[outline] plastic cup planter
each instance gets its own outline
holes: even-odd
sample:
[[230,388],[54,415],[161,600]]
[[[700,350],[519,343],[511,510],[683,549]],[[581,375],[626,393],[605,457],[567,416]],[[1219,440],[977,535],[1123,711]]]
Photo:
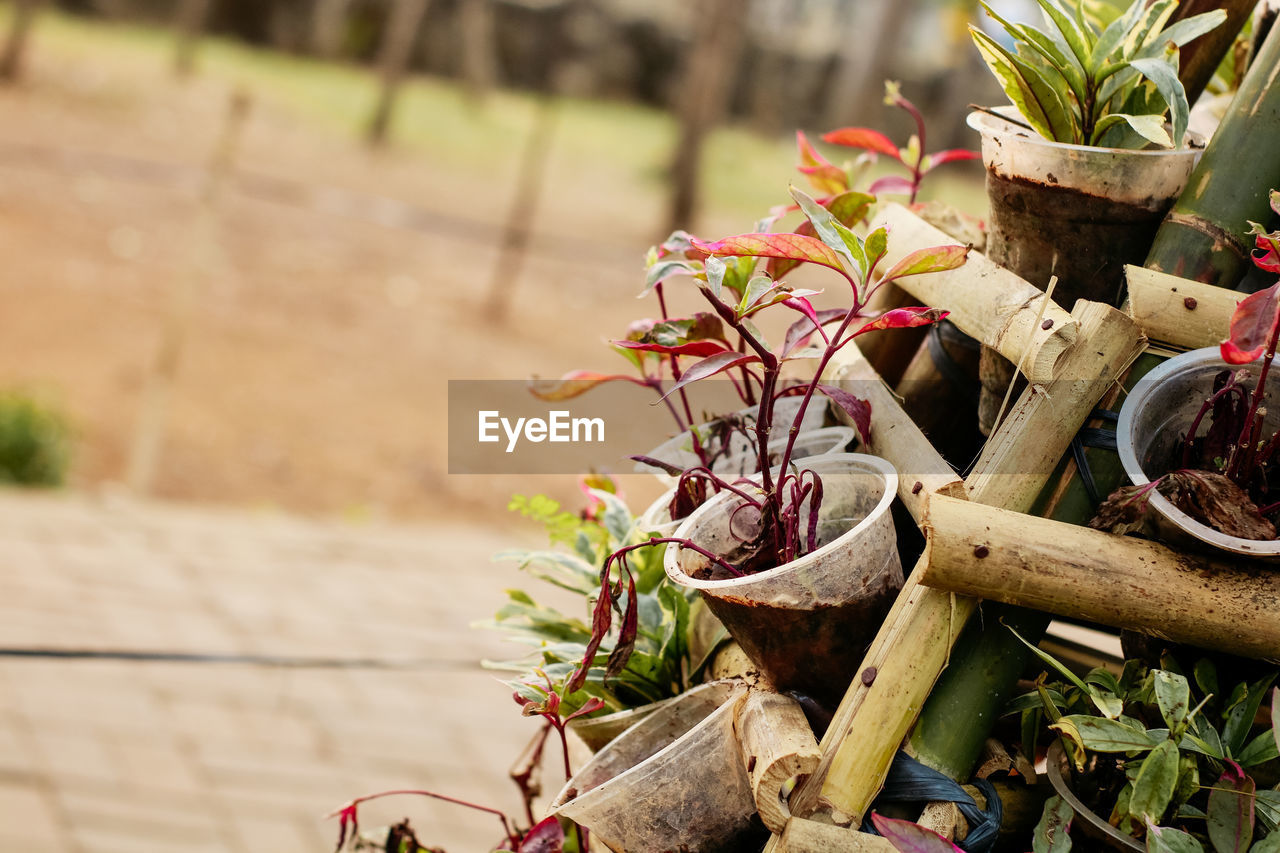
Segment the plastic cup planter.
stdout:
[[[828,427],[800,433],[797,437],[793,450],[793,460],[841,452],[856,439],[856,431],[847,427]],[[669,508],[674,492],[674,488],[666,492],[643,513],[638,522],[642,530],[664,536],[671,536],[682,522],[670,520]],[[748,452],[726,458],[716,465],[715,472],[724,477],[744,476],[756,473],[757,458],[754,453]],[[768,449],[771,460],[776,462],[785,451],[787,439],[771,441]]]
[[[1161,221],[1185,186],[1202,150],[1197,148],[1133,150],[1090,147],[1054,142],[1000,117],[976,111],[968,116],[968,125],[979,132],[991,211],[987,256],[1039,288],[1045,288],[1053,274],[1059,276],[1055,300],[1070,308],[1079,297],[1115,305],[1123,279],[1123,264],[1143,262]],[[1011,117],[1018,114],[1010,106],[995,110]]]
[[[708,562],[702,556],[673,544],[665,550],[665,571],[673,582],[698,589],[709,608],[779,692],[798,692],[834,707],[856,673],[866,649],[904,581],[890,508],[897,489],[898,474],[886,460],[862,454],[832,454],[801,460],[800,468],[813,470],[822,478],[824,495],[819,514],[818,549],[782,567],[738,578],[705,581],[694,576]],[[742,499],[724,492],[695,511],[674,534],[718,554],[730,552],[737,541],[729,527],[730,516]],[[807,524],[807,504],[801,522]]]
[[[1140,379],[1121,408],[1117,426],[1117,451],[1126,473],[1133,484],[1142,485],[1176,467],[1172,462],[1202,403],[1211,395],[1213,379],[1221,370],[1242,368],[1222,362],[1218,347],[1208,347],[1171,357]],[[1172,544],[1215,549],[1237,555],[1280,561],[1280,540],[1260,541],[1228,536],[1190,517],[1154,490],[1149,497],[1149,504],[1158,515],[1157,533]],[[1264,398],[1267,413],[1264,423],[1264,435],[1268,436],[1280,427],[1280,373],[1273,364]],[[1246,366],[1256,384],[1262,366],[1259,361]],[[1199,429],[1208,429],[1207,417]]]
[[617,851],[712,853],[758,849],[769,835],[758,817],[735,727],[736,712],[748,693],[742,682],[722,681],[701,685],[669,701],[616,738],[573,776],[553,802],[552,812],[589,828],[594,839]]

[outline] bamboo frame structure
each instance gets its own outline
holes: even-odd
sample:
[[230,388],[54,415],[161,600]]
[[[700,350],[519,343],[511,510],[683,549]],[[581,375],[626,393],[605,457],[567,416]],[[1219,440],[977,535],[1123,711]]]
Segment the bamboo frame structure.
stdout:
[[1125,271],[1128,289],[1127,311],[1149,339],[1181,348],[1193,349],[1215,345],[1226,338],[1231,316],[1243,294],[1215,286],[1135,266],[1126,266]]
[[[862,678],[853,681],[822,742],[823,756],[818,768],[791,800],[792,813],[806,817],[824,807],[840,824],[860,820],[881,786],[893,758],[948,660],[951,649],[978,600],[923,587],[912,574],[864,659]],[[1050,477],[1054,466],[1099,398],[1139,354],[1144,341],[1135,324],[1123,313],[1102,304],[1080,301],[1071,317],[1081,334],[1059,361],[1052,394],[1040,385],[1029,386],[988,446],[964,486],[969,500],[1003,506],[1018,512],[1026,511]]]
[[1280,662],[1280,621],[1273,617],[1280,609],[1280,574],[1274,567],[1243,560],[1227,560],[1180,553],[1156,542],[1119,536],[943,496],[931,500],[925,526],[928,542],[921,566],[921,583],[950,592],[975,596],[1120,627],[1134,628],[1161,638],[1250,657]]
[[[1025,358],[1024,373],[1031,382],[1048,382],[1079,332],[1079,323],[1065,309],[1050,301],[1040,316],[1044,292],[977,252],[972,250],[966,263],[955,270],[911,276],[897,281],[899,286],[926,305],[949,311],[948,319],[969,336],[994,349],[1016,365]],[[920,247],[953,244],[955,240],[898,204],[887,205],[872,223],[873,227],[885,226],[889,231],[888,248],[884,263],[891,265]]]
[[735,723],[753,797],[763,824],[773,832],[784,832],[790,815],[782,796],[785,787],[793,778],[810,774],[818,763],[820,755],[815,737],[800,706],[792,698],[767,691],[753,690],[738,708]]

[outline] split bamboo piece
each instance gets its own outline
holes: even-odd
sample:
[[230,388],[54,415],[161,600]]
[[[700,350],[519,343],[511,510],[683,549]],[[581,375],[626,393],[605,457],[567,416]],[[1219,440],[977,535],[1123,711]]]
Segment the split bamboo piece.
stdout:
[[792,817],[778,841],[772,848],[777,853],[896,853],[893,845],[884,838],[851,829]]
[[[840,823],[860,820],[883,783],[893,758],[949,658],[950,650],[978,601],[920,585],[913,571],[864,660],[861,677],[850,686],[822,742],[823,757],[816,771],[791,799],[792,813],[807,817],[821,808],[831,808]],[[1082,335],[1061,362],[1052,396],[1037,386],[1028,387],[992,441],[966,485],[969,500],[1001,505],[1018,512],[1028,510],[1054,468],[1040,464],[1044,459],[1059,459],[1099,398],[1139,353],[1143,341],[1132,321],[1122,313],[1103,304],[1080,301],[1073,315]]]
[[1280,622],[1273,617],[1280,609],[1280,573],[1273,567],[1241,560],[1225,560],[1180,553],[1158,543],[1106,533],[941,496],[931,501],[926,526],[928,538],[921,583],[948,591],[987,598],[1043,611],[1139,630],[1166,639],[1251,657],[1280,661]]
[[801,707],[791,698],[767,691],[753,690],[739,707],[735,721],[735,725],[752,792],[760,817],[767,828],[776,833],[783,832],[790,817],[783,795],[785,785],[793,779],[810,774],[817,765],[820,755],[816,740]]
[[1213,346],[1226,338],[1231,316],[1244,294],[1219,287],[1135,266],[1126,266],[1125,271],[1128,289],[1127,311],[1149,339],[1190,349]]
[[[963,332],[997,351],[1016,364],[1026,355],[1025,374],[1031,382],[1047,382],[1079,331],[1077,322],[1061,307],[1051,302],[1046,306],[1040,326],[1035,322],[1044,298],[1044,292],[975,251],[971,251],[965,264],[955,270],[907,277],[896,282],[924,304],[949,311],[949,319]],[[900,205],[890,204],[872,222],[873,227],[886,226],[890,233],[884,269],[921,247],[956,243],[946,233],[927,223]]]
[[937,452],[927,438],[901,407],[893,393],[881,379],[855,343],[851,343],[839,352],[828,366],[825,381],[867,400],[871,407],[870,443],[865,450],[888,460],[899,473],[899,497],[917,522],[922,519],[928,494],[936,491],[959,496],[963,491],[963,481]]

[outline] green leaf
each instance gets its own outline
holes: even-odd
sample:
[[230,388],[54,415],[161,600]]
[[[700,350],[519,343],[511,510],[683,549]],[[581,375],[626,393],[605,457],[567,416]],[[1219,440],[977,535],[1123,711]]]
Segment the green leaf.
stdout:
[[1228,14],[1220,8],[1181,20],[1159,32],[1156,37],[1148,37],[1138,56],[1156,55],[1164,49],[1164,45],[1170,42],[1180,47],[1214,29],[1226,20]]
[[1154,689],[1158,705],[1163,719],[1171,730],[1179,729],[1186,721],[1190,708],[1190,684],[1184,676],[1164,670],[1154,670]]
[[1096,144],[1106,130],[1123,122],[1145,139],[1164,148],[1173,148],[1173,142],[1164,128],[1163,116],[1157,115],[1133,115],[1121,113],[1113,113],[1106,116],[1096,124],[1091,144]]
[[1141,764],[1130,800],[1129,811],[1134,817],[1144,822],[1157,823],[1172,801],[1179,777],[1179,756],[1177,745],[1166,739],[1154,748]]
[[1258,841],[1249,849],[1249,853],[1280,853],[1280,833],[1274,833]]
[[1031,650],[1034,654],[1060,674],[1084,693],[1088,693],[1088,687],[1084,681],[1062,663],[1027,640],[1011,627],[1006,625],[1006,629],[1013,633],[1016,638]]
[[1084,715],[1069,715],[1053,727],[1059,728],[1062,722],[1069,722],[1078,733],[1085,748],[1094,751],[1112,753],[1150,750],[1167,741],[1153,735],[1144,729],[1114,720]]
[[1278,748],[1280,748],[1280,688],[1275,688],[1272,690],[1271,705],[1271,720],[1272,726],[1271,731],[1275,739]]
[[1060,93],[1030,64],[1011,53],[997,42],[979,30],[971,27],[971,33],[982,57],[1001,85],[1007,96],[1023,117],[1040,135],[1048,139],[1063,142],[1075,142],[1072,120]]
[[1204,849],[1200,842],[1187,833],[1170,827],[1148,826],[1147,853],[1204,853]]
[[[854,255],[851,251],[845,235],[853,235],[846,227],[842,233],[838,228],[839,223],[831,212],[801,190],[792,186],[789,191],[811,224],[817,237],[844,259],[851,270],[859,268]],[[860,244],[857,248],[857,253],[862,254]]]
[[1136,52],[1159,34],[1178,5],[1177,0],[1157,0],[1145,8],[1142,18],[1138,23],[1127,35],[1122,50],[1122,55],[1127,59],[1133,58]]
[[955,245],[922,248],[910,252],[891,267],[882,277],[881,282],[893,281],[903,277],[929,273],[954,270],[963,265],[970,247]]
[[1175,47],[1171,57],[1159,58],[1135,59],[1129,65],[1153,83],[1169,107],[1174,147],[1181,147],[1188,124],[1190,108],[1185,90],[1178,76],[1178,55]]
[[1251,844],[1254,827],[1255,782],[1235,765],[1230,765],[1210,790],[1207,809],[1207,831],[1213,846],[1218,853],[1245,853]]
[[1236,757],[1237,762],[1245,767],[1252,767],[1274,759],[1280,756],[1280,752],[1277,748],[1277,744],[1272,729],[1260,733],[1244,747]]
[[1032,853],[1068,853],[1073,848],[1069,832],[1074,813],[1070,805],[1059,796],[1054,795],[1045,802],[1041,818],[1034,830],[1032,840]]
[[1127,10],[1108,25],[1095,44],[1091,53],[1088,65],[1089,69],[1101,69],[1114,52],[1120,49],[1126,38],[1139,23],[1145,8],[1145,0],[1134,0]]
[[1234,756],[1241,752],[1248,740],[1254,719],[1268,690],[1276,678],[1275,672],[1247,686],[1247,691],[1243,700],[1231,707],[1222,731],[1222,738],[1229,755]]
[[1087,73],[1090,67],[1089,60],[1092,48],[1087,32],[1079,23],[1079,19],[1073,19],[1056,0],[1037,0],[1047,20],[1056,30],[1061,44],[1065,45]]
[[1280,790],[1260,790],[1255,792],[1255,806],[1257,816],[1270,831],[1274,832],[1280,825]]
[[1014,40],[1021,54],[1023,46],[1029,51],[1023,58],[1028,58],[1032,50],[1044,59],[1046,65],[1062,76],[1078,102],[1083,102],[1087,91],[1083,68],[1072,54],[1046,35],[1027,25],[1011,23],[993,10],[986,2],[980,3],[988,15],[999,23]]
[[713,256],[708,256],[704,262],[704,267],[709,289],[716,298],[720,300],[727,268],[723,259]]

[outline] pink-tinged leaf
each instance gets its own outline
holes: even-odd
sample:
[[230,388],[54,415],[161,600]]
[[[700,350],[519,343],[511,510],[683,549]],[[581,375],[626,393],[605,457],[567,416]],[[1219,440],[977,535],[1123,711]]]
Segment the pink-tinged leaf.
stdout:
[[1274,213],[1280,216],[1280,190],[1272,189],[1269,194],[1269,200],[1270,206]]
[[932,169],[949,162],[981,159],[981,154],[977,151],[962,149],[948,149],[927,155],[922,166],[922,172],[927,172]]
[[1256,266],[1265,271],[1276,273],[1280,273],[1280,232],[1266,232],[1263,227],[1257,223],[1252,223],[1252,229],[1251,234],[1255,235],[1255,250],[1253,254],[1253,261]]
[[[875,200],[873,195],[856,191],[842,193],[822,202],[824,206],[836,221],[851,228],[865,217]],[[773,279],[780,279],[797,266],[800,262],[787,259],[771,258],[766,267],[767,272]],[[814,238],[815,232],[812,223],[806,219],[793,233]],[[798,205],[793,205],[787,208],[787,213],[799,209]]]
[[546,818],[533,827],[522,839],[516,853],[561,853],[565,839],[562,827],[555,815]]
[[896,159],[901,159],[897,146],[884,134],[874,130],[866,128],[847,127],[825,133],[821,138],[828,143],[857,148],[888,155]]
[[705,357],[726,351],[726,347],[714,341],[706,340],[700,340],[678,345],[670,346],[654,343],[645,343],[633,341],[614,341],[613,344],[623,348],[648,352],[676,355],[687,355]]
[[612,623],[613,594],[610,579],[611,562],[607,561],[601,573],[600,592],[593,611],[591,636],[583,657],[567,681],[564,689],[567,695],[581,689],[585,683],[589,671],[601,644],[607,635]]
[[624,381],[643,386],[645,382],[633,376],[604,374],[587,371],[573,371],[556,380],[531,380],[529,384],[530,393],[541,400],[555,402],[574,398],[604,383],[616,381]]
[[576,718],[586,716],[605,707],[604,701],[598,697],[590,697],[575,711],[565,717],[565,722],[568,722]]
[[797,130],[796,136],[800,159],[799,171],[809,177],[812,184],[818,191],[827,194],[834,194],[846,191],[848,187],[848,177],[845,171],[830,163],[815,150],[802,131]]
[[1235,762],[1227,761],[1227,768],[1211,789],[1206,810],[1208,835],[1216,851],[1220,853],[1246,853],[1252,841],[1255,822],[1255,783]]
[[882,281],[887,282],[907,276],[952,270],[964,264],[971,247],[955,245],[924,248],[912,251],[892,266],[883,276]]
[[938,308],[916,307],[902,307],[885,312],[859,328],[853,333],[853,337],[872,331],[899,328],[909,328],[930,325],[944,319],[949,313]]
[[1248,296],[1237,305],[1230,322],[1228,339],[1220,343],[1220,353],[1223,360],[1230,364],[1247,364],[1257,359],[1265,352],[1271,335],[1280,321],[1280,281],[1271,287]]
[[912,194],[916,188],[916,184],[903,176],[886,176],[878,179],[872,183],[868,189],[874,195],[887,194]]
[[869,402],[857,397],[851,393],[839,388],[820,384],[815,386],[816,390],[831,400],[850,416],[864,444],[870,443],[871,423],[871,408]]
[[887,818],[873,812],[871,818],[876,830],[900,853],[963,853],[960,849],[937,833],[909,821]]
[[745,256],[788,259],[800,262],[812,262],[842,271],[839,259],[833,250],[820,240],[814,237],[794,233],[788,234],[772,234],[756,233],[740,235],[713,242],[694,241],[696,247],[713,255],[722,256]]
[[746,354],[730,351],[726,351],[705,359],[692,365],[684,371],[679,381],[665,394],[664,398],[684,387],[694,382],[739,366],[759,362],[760,358],[753,354]]
[[816,311],[811,315],[802,310],[806,315],[791,325],[786,332],[780,357],[785,359],[795,350],[803,345],[819,327],[844,318],[850,309],[839,308]]

